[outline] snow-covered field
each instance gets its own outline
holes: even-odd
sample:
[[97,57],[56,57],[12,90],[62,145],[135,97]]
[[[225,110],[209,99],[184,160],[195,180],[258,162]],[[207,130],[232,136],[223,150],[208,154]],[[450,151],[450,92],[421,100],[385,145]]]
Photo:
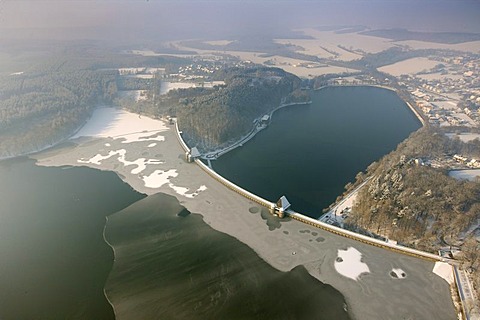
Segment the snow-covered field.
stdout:
[[389,65],[379,68],[379,71],[387,73],[395,76],[399,76],[403,74],[415,74],[422,71],[427,71],[431,69],[441,62],[432,60],[426,58],[420,57],[418,58],[413,58],[405,60]]
[[453,170],[449,172],[449,176],[450,176],[456,179],[462,180],[466,180],[475,181],[479,176],[480,178],[480,169],[467,169],[463,170]]
[[162,137],[157,134],[168,129],[166,125],[162,121],[142,116],[123,110],[112,108],[99,108],[94,111],[93,117],[87,123],[72,139],[87,136],[91,137],[104,138],[110,137],[116,139],[123,139],[122,143],[128,143],[138,141],[163,141]]
[[[328,66],[312,68],[300,66],[302,64],[312,64],[312,62],[310,61],[290,58],[276,55],[274,56],[263,57],[264,52],[237,51],[211,50],[206,50],[188,47],[179,42],[172,42],[171,44],[180,50],[194,51],[199,55],[208,56],[226,54],[238,57],[241,61],[250,61],[259,64],[265,64],[266,60],[274,63],[268,65],[277,67],[294,74],[300,77],[309,78],[326,74],[336,73],[353,72],[358,71],[356,70],[333,66]],[[344,54],[351,54],[337,47],[336,50],[344,51]],[[183,55],[175,55],[179,57]],[[279,41],[283,41],[281,38]]]
[[272,62],[272,66],[277,67],[301,77],[310,78],[316,76],[333,73],[354,72],[357,70],[333,66],[316,67],[312,68],[301,66],[303,64],[312,64],[311,61],[296,59],[275,55],[276,56],[262,57],[262,52],[260,52],[227,51],[227,53],[237,57],[244,61],[251,61],[260,64],[265,64],[266,61]]
[[480,139],[480,134],[472,133],[464,133],[460,134],[448,133],[447,136],[451,138],[458,137],[461,141],[466,142],[472,141],[472,140],[476,139]]
[[408,40],[406,41],[398,41],[393,43],[400,45],[406,45],[413,49],[439,49],[454,50],[468,52],[476,53],[480,53],[480,41],[475,41],[456,44],[447,44],[428,42],[412,40]]
[[[323,43],[318,40],[314,39],[275,39],[274,41],[279,44],[290,45],[300,47],[296,52],[315,56],[322,58],[333,58],[334,55],[324,49],[332,50],[332,45]],[[333,46],[334,51],[339,50],[339,47]]]
[[205,41],[204,43],[216,46],[225,46],[235,41],[229,40],[214,40],[212,41]]
[[370,269],[366,263],[362,262],[362,256],[361,252],[351,246],[345,250],[338,250],[337,258],[335,261],[334,266],[337,272],[346,277],[350,278],[354,280],[358,280],[359,276],[364,273],[370,273]]
[[361,56],[357,54],[353,54],[338,47],[339,45],[350,50],[360,50],[369,53],[376,53],[387,49],[395,45],[387,39],[354,33],[346,33],[340,34],[333,31],[321,31],[310,28],[307,28],[298,30],[309,36],[315,38],[311,40],[293,39],[288,39],[292,44],[302,46],[306,52],[315,52],[314,50],[320,46],[337,51],[340,55],[337,59],[344,60],[359,59]]
[[219,85],[223,85],[226,83],[223,81],[210,81],[201,83],[185,82],[162,82],[160,92],[160,94],[165,94],[172,90],[179,89],[185,89],[197,87],[201,86],[205,88],[212,88]]
[[415,75],[419,78],[430,81],[433,80],[442,80],[447,79],[458,80],[463,79],[463,75],[451,74],[431,73],[429,74],[421,74]]
[[186,89],[196,87],[196,85],[195,83],[187,82],[162,82],[161,85],[160,94],[165,94],[172,90],[179,89]]

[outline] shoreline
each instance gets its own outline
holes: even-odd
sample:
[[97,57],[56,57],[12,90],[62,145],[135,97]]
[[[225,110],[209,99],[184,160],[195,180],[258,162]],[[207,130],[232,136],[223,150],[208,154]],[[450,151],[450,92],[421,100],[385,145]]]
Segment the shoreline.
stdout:
[[[324,230],[374,246],[378,246],[383,248],[389,250],[423,259],[445,262],[449,260],[425,251],[413,249],[382,241],[340,228],[336,227],[321,220],[321,218],[331,213],[346,199],[342,199],[339,203],[333,203],[333,209],[322,215],[317,219],[313,219],[301,213],[289,209],[290,213],[293,213],[292,217],[304,223],[313,225]],[[225,186],[250,200],[254,201],[270,210],[274,210],[275,204],[233,183],[218,173],[209,165],[204,164],[201,160],[195,159],[195,163],[204,171]],[[329,85],[318,88],[312,90],[317,91],[330,87],[375,87],[385,89],[396,93],[395,89],[389,87],[378,85]],[[182,147],[186,152],[190,152],[191,149],[183,139],[176,121],[175,126],[176,135],[179,142]],[[221,154],[214,158],[215,159],[224,154],[240,146],[252,138],[257,133],[263,129],[263,128],[245,140],[238,141],[232,146],[228,147],[225,152],[220,151]],[[305,105],[313,103],[310,101],[297,103],[281,104],[269,113],[270,120],[274,112],[285,107],[297,105]],[[409,103],[401,99],[417,117],[424,127],[422,119]],[[369,178],[354,190],[354,192],[367,183]],[[201,159],[210,160],[213,158],[206,158],[202,156]],[[347,195],[346,198],[350,197],[352,195]]]
[[[212,151],[207,152],[200,157],[205,160],[215,160],[227,153],[239,147],[243,146],[243,144],[249,141],[254,138],[256,134],[263,130],[267,128],[267,126],[261,127],[258,126],[258,122],[260,118],[254,120],[255,125],[249,133],[243,136],[237,140],[230,144],[225,147],[216,149]],[[393,92],[398,95],[396,89],[389,87],[381,85],[359,84],[360,85],[348,84],[346,85],[328,85],[317,88],[311,90],[315,91],[319,91],[326,88],[333,87],[372,87],[376,88],[385,89]],[[298,105],[307,105],[312,103],[312,100],[304,102],[294,102],[285,104],[281,104],[275,108],[268,114],[271,120],[274,113],[279,110],[286,107]],[[425,127],[426,125],[425,121],[416,109],[408,102],[402,99],[401,99],[414,115],[421,124],[421,127]]]
[[[216,160],[221,156],[239,147],[243,146],[243,144],[249,141],[256,136],[256,134],[263,130],[269,126],[259,126],[259,122],[261,118],[260,116],[253,121],[255,125],[250,131],[250,132],[228,145],[224,147],[218,148],[214,150],[206,152],[206,153],[200,157],[205,160]],[[307,105],[312,103],[311,99],[310,101],[300,102],[296,102],[280,104],[268,113],[270,120],[276,111],[286,107],[298,105]],[[179,131],[178,124],[176,123],[178,132]],[[183,144],[185,144],[182,139]]]
[[[108,221],[108,216],[106,216],[102,234],[104,242],[112,249],[113,253],[113,257],[112,266],[110,272],[109,272],[106,280],[105,281],[103,288],[103,293],[105,298],[112,308],[115,318],[116,320],[117,318],[116,310],[114,305],[109,298],[107,293],[106,290],[106,284],[111,273],[114,267],[115,262],[116,258],[116,252],[114,246],[112,246],[105,236],[105,232],[107,227]],[[119,178],[122,180],[120,176]]]
[[[9,160],[14,159],[20,157],[29,157],[46,151],[50,149],[58,146],[61,144],[66,142],[72,138],[76,133],[75,133],[71,135],[71,136],[63,138],[61,140],[48,145],[35,150],[30,151],[16,155],[12,156],[0,157],[0,161]],[[77,133],[83,126],[83,125],[76,131]]]
[[[174,196],[188,211],[201,214],[204,221],[218,231],[229,234],[247,245],[265,261],[278,270],[285,272],[292,270],[295,266],[303,265],[312,276],[324,283],[331,285],[342,293],[348,306],[349,313],[356,319],[373,319],[384,313],[389,315],[393,320],[397,314],[412,318],[428,318],[434,316],[439,319],[450,319],[453,308],[446,281],[432,274],[433,262],[395,253],[343,237],[292,219],[278,220],[279,226],[274,229],[270,229],[266,220],[259,213],[253,214],[249,209],[261,207],[257,203],[237,194],[209,175],[197,165],[187,163],[183,157],[184,153],[172,125],[163,134],[166,141],[160,142],[156,148],[147,148],[148,141],[140,141],[125,145],[121,143],[121,139],[105,138],[92,138],[73,146],[68,146],[60,150],[34,155],[38,166],[85,166],[115,172],[134,189],[145,194],[165,193]],[[352,246],[362,253],[364,262],[370,267],[370,273],[362,275],[356,281],[341,275],[335,270],[334,263],[339,251]],[[163,159],[164,163],[147,166],[144,172],[132,174],[132,167],[125,167],[114,157],[103,160],[100,164],[78,163],[78,159],[89,159],[98,154],[106,154],[119,148],[127,149],[127,155],[131,158],[141,157]],[[166,171],[173,168],[178,171],[178,175],[171,178],[170,182],[193,191],[198,189],[199,185],[206,185],[206,190],[191,198],[178,194],[166,184],[155,188],[146,187],[142,177],[157,170]],[[409,280],[397,280],[387,277],[392,267],[406,271]],[[117,310],[131,307],[124,302],[117,301]],[[390,289],[392,285],[396,285],[397,291],[392,293]],[[365,287],[374,295],[364,295]]]
[[421,116],[419,112],[408,102],[400,98],[398,94],[396,89],[391,87],[381,85],[367,84],[357,84],[359,85],[351,84],[347,84],[345,85],[328,85],[322,86],[318,88],[313,89],[313,91],[318,91],[326,88],[333,87],[371,87],[385,89],[394,92],[407,106],[410,110],[416,117],[419,121],[423,127],[427,126],[426,125],[425,119]]
[[99,108],[101,108],[101,106],[97,106],[92,112],[86,120],[70,135],[66,137],[62,138],[58,141],[45,146],[38,149],[12,156],[0,157],[0,161],[12,159],[14,159],[18,157],[22,157],[27,156],[29,157],[36,154],[44,152],[70,140],[90,121],[93,116],[94,111]]
[[[323,230],[373,246],[403,254],[413,256],[417,258],[425,259],[431,261],[438,261],[445,262],[449,260],[440,256],[423,251],[401,246],[396,244],[385,242],[344,229],[331,225],[320,220],[311,218],[301,213],[289,209],[286,211],[287,216],[306,224],[308,224]],[[227,179],[206,165],[200,160],[196,159],[195,162],[202,170],[228,188],[244,197],[257,203],[271,210],[274,210],[275,204],[251,192],[240,187]],[[182,147],[187,148],[185,151],[189,151],[188,145],[183,140],[177,126],[175,126],[176,131],[176,135]]]

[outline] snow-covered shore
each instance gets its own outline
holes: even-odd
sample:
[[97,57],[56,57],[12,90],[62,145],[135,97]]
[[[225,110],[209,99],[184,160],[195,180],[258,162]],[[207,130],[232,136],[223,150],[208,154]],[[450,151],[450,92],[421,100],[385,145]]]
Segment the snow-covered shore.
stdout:
[[[150,136],[155,132],[159,133],[167,130],[167,126],[162,121],[146,117],[119,109],[105,107],[96,109],[92,117],[71,139],[75,139],[80,137],[111,138],[117,139],[121,138],[126,143],[145,140],[144,136]],[[162,141],[162,140],[149,138],[148,140],[153,140]]]

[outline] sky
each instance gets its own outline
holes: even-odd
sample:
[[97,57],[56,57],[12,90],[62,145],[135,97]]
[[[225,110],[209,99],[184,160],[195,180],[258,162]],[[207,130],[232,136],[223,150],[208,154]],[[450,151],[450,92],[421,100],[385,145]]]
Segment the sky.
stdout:
[[[374,28],[405,28],[413,30],[434,31],[480,32],[480,0],[291,0],[174,0],[4,0],[0,0],[0,36],[7,36],[9,30],[21,28],[39,29],[28,34],[33,37],[49,36],[96,37],[108,36],[121,37],[158,37],[163,39],[188,38],[226,38],[233,35],[263,33],[267,34],[280,33],[287,29],[331,25],[364,25]],[[74,30],[83,27],[82,31]]]

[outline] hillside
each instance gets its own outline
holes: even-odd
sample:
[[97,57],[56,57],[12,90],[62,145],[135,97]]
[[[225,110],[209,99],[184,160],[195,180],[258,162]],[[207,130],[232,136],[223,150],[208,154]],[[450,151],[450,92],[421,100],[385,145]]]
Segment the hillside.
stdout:
[[305,101],[309,99],[308,94],[300,90],[301,80],[295,76],[278,69],[261,67],[249,69],[236,69],[227,71],[225,80],[226,86],[219,88],[208,93],[203,92],[195,93],[194,89],[186,92],[192,92],[192,96],[183,96],[176,110],[179,126],[182,131],[187,142],[191,146],[196,146],[205,151],[236,140],[250,131],[254,120],[269,112],[283,102]]
[[[346,221],[351,227],[356,226],[398,241],[405,245],[427,251],[434,252],[443,247],[459,247],[462,251],[460,259],[464,258],[464,263],[475,272],[480,271],[480,244],[476,240],[480,235],[480,181],[470,181],[456,180],[448,175],[448,170],[432,164],[442,163],[455,154],[461,154],[478,159],[480,155],[480,141],[476,140],[466,143],[449,138],[438,129],[424,128],[413,134],[394,151],[369,167],[366,175],[372,177],[359,193],[351,215]],[[364,179],[363,174],[358,177]]]
[[0,77],[0,83],[2,90],[0,94],[0,146],[0,158],[31,152],[55,143],[70,135],[88,119],[96,105],[103,103],[110,103],[117,92],[116,79],[116,73],[109,71],[95,71],[89,70],[67,71],[50,70],[42,72],[34,72],[16,75],[9,75]]

